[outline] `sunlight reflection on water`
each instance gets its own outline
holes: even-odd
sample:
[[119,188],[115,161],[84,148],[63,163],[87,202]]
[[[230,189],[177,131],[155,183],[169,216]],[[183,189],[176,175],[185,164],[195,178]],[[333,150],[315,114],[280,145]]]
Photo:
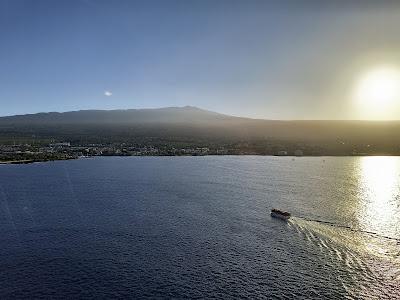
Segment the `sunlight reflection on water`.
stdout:
[[400,161],[398,157],[385,157],[362,157],[359,161],[359,192],[360,206],[357,214],[357,218],[361,229],[363,230],[377,232],[384,235],[394,236],[398,236],[400,231],[399,224],[399,204],[400,168]]
[[[385,157],[362,157],[359,161],[359,208],[357,218],[361,229],[371,232],[375,232],[381,235],[398,238],[400,230],[399,206],[400,178],[400,161],[398,157]],[[364,250],[379,256],[387,262],[370,260],[370,268],[373,273],[385,274],[385,279],[390,281],[394,279],[399,280],[399,261],[398,242],[394,240],[379,239],[364,237],[362,241],[364,245]],[[373,288],[363,287],[369,290],[364,292],[372,297],[375,293]],[[394,291],[390,288],[385,291],[390,295]],[[378,293],[375,297],[380,298]]]

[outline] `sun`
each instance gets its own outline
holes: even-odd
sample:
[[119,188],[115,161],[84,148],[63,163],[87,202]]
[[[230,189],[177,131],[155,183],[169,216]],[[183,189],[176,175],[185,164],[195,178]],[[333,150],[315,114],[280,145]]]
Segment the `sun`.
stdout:
[[366,117],[384,119],[386,114],[389,114],[396,104],[400,102],[400,70],[392,67],[379,67],[370,70],[361,76],[356,85],[355,90],[354,97],[361,111]]

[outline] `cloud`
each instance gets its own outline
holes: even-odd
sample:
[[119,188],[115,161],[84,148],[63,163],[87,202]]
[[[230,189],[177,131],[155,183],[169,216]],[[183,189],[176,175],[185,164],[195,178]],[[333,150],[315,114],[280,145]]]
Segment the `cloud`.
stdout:
[[104,95],[108,97],[111,96],[112,96],[112,92],[110,91],[106,91],[105,90]]

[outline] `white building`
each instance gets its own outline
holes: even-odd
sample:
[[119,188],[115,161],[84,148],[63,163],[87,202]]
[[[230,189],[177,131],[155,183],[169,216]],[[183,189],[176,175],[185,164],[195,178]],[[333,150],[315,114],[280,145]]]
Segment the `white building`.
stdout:
[[287,151],[278,151],[277,155],[280,156],[287,156],[288,155]]

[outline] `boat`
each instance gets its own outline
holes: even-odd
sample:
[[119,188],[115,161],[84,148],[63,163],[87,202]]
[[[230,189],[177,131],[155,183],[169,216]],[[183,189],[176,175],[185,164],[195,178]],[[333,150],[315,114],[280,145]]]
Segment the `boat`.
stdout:
[[283,211],[276,209],[271,209],[271,216],[275,218],[278,218],[284,220],[288,220],[291,216],[291,214],[289,212]]

